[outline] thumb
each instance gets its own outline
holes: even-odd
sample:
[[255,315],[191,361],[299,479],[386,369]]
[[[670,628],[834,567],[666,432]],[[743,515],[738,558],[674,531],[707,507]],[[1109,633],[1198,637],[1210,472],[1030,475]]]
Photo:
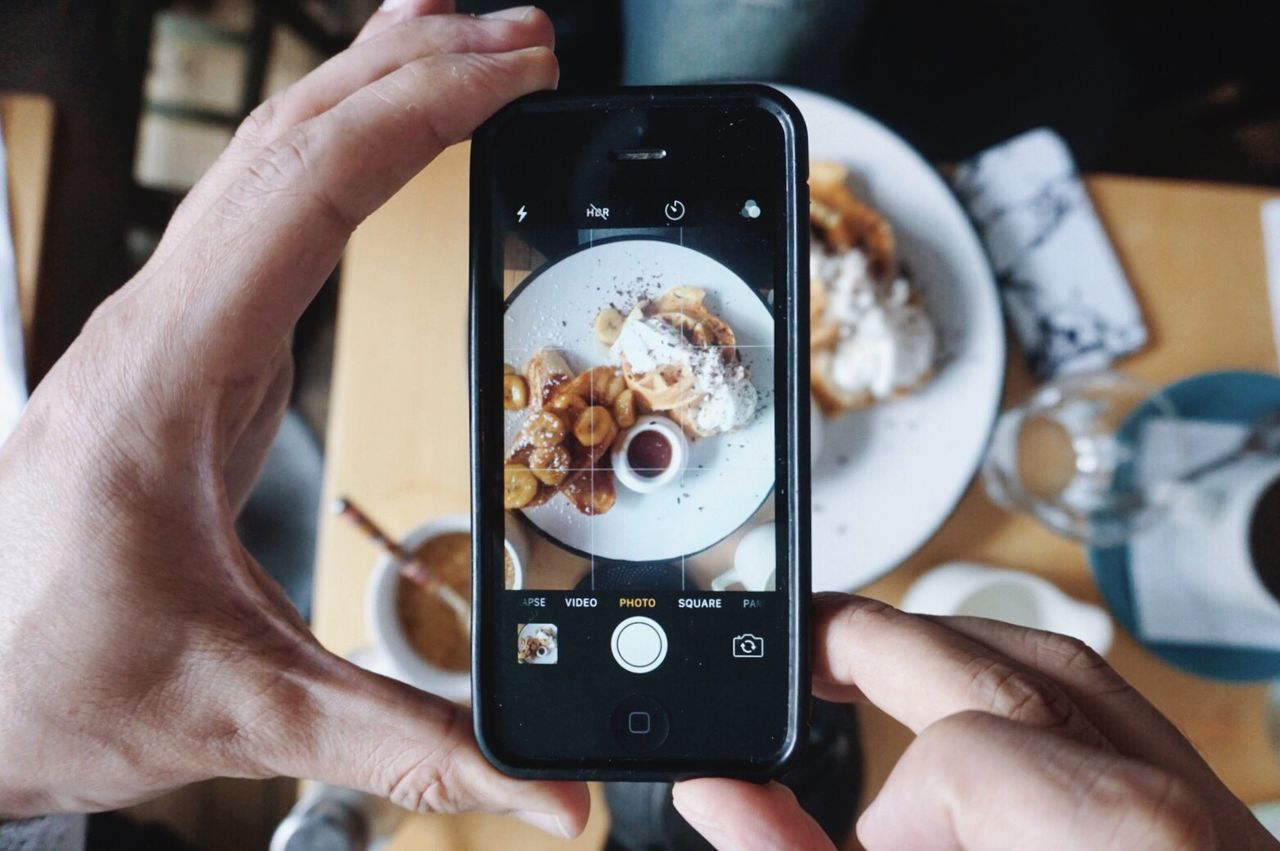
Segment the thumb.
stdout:
[[274,771],[356,789],[387,798],[403,808],[422,813],[454,813],[472,810],[509,814],[554,835],[568,838],[578,835],[586,825],[590,805],[587,787],[583,783],[517,780],[502,775],[485,760],[473,738],[469,711],[464,707],[362,669],[316,646],[303,676],[306,699],[287,714],[271,750],[280,755]]
[[715,848],[721,851],[748,848],[786,848],[798,851],[834,851],[831,841],[814,819],[803,810],[791,789],[776,782],[761,784],[723,778],[698,778],[677,783],[673,786],[673,804],[682,817]]
[[1080,744],[1060,731],[1050,731],[986,713],[965,710],[947,717],[924,729],[906,750],[877,796],[857,822],[856,833],[865,848],[901,851],[974,848],[1103,849],[1190,851],[1217,847],[1211,813],[1190,786],[1174,775],[1116,754]]

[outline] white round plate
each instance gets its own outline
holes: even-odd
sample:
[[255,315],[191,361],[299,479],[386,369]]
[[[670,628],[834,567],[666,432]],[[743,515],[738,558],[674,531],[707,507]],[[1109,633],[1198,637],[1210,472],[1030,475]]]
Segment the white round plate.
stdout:
[[1005,363],[1004,331],[994,278],[974,230],[943,180],[906,142],[874,120],[847,105],[807,91],[783,87],[807,121],[811,160],[833,160],[850,168],[859,195],[883,213],[894,228],[901,257],[939,329],[940,354],[935,377],[927,386],[910,396],[825,422],[820,456],[814,460],[812,482],[813,586],[815,590],[849,590],[864,586],[899,564],[929,539],[953,510],[974,474],[986,447],[1000,399]]
[[[774,481],[773,395],[764,383],[773,372],[772,313],[751,287],[732,271],[709,256],[676,244],[653,240],[626,239],[590,246],[541,269],[512,294],[504,318],[504,355],[507,362],[520,367],[540,348],[558,348],[575,372],[610,363],[608,348],[598,341],[593,324],[600,310],[612,305],[625,314],[643,294],[655,297],[679,284],[695,285],[707,291],[707,305],[734,329],[742,361],[750,371],[760,398],[755,417],[747,426],[729,434],[692,441],[684,475],[659,491],[642,495],[617,484],[617,501],[609,512],[591,518],[579,512],[561,495],[522,514],[537,530],[556,543],[587,558],[592,554],[614,560],[652,562],[689,556],[719,542],[748,520],[771,492]],[[510,447],[525,413],[505,414],[505,445]]]

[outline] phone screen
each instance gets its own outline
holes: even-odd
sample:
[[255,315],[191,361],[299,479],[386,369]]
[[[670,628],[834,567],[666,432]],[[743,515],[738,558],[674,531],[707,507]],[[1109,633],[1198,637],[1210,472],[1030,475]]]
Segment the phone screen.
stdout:
[[[498,601],[488,622],[486,649],[504,705],[494,718],[500,736],[526,756],[551,760],[569,753],[624,759],[645,756],[672,763],[743,756],[744,736],[772,754],[787,736],[792,517],[778,487],[790,472],[787,336],[790,312],[788,238],[795,219],[787,182],[786,139],[775,115],[747,106],[690,116],[675,110],[567,117],[540,129],[533,118],[520,136],[586,140],[584,157],[539,170],[526,167],[537,150],[500,151],[491,222],[502,370],[501,457],[489,498],[504,509],[502,557],[485,578]],[[751,140],[749,158],[706,167],[715,132]]]

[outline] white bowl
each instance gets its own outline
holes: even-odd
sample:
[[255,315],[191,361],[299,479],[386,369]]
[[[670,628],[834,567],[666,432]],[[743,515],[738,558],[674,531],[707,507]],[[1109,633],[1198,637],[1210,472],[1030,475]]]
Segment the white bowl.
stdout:
[[[641,418],[629,428],[621,441],[616,442],[612,451],[613,469],[617,480],[630,490],[643,494],[657,491],[681,476],[688,462],[689,445],[682,429],[666,416],[652,413]],[[631,443],[636,436],[647,431],[654,431],[666,438],[672,449],[671,462],[665,471],[656,476],[649,477],[638,474],[631,466],[627,456]]]

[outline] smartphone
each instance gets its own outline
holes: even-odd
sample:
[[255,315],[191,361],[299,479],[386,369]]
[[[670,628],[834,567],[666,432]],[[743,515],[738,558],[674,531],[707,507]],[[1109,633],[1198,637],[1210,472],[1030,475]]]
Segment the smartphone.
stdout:
[[712,774],[762,778],[780,773],[802,740],[808,704],[808,250],[807,142],[801,116],[783,95],[762,85],[626,89],[600,96],[535,95],[513,103],[478,130],[471,147],[471,376],[474,546],[473,701],[476,736],[485,754],[502,771],[520,777],[641,780]]

